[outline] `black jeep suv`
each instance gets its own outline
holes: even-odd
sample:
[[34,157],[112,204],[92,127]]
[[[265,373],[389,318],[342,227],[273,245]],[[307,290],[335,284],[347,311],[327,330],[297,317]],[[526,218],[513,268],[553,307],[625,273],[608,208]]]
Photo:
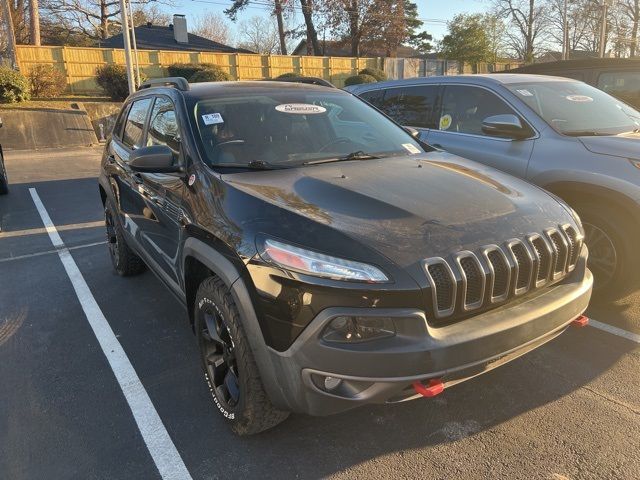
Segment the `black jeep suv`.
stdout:
[[581,224],[571,209],[536,187],[488,167],[427,147],[384,115],[349,93],[323,86],[275,82],[238,82],[189,84],[181,78],[149,83],[127,99],[105,150],[98,187],[104,204],[109,249],[115,270],[121,275],[136,274],[148,266],[186,306],[200,349],[205,375],[217,408],[239,435],[259,432],[280,423],[290,411],[326,415],[369,403],[389,403],[438,394],[446,388],[511,360],[557,336],[586,310],[592,286]]

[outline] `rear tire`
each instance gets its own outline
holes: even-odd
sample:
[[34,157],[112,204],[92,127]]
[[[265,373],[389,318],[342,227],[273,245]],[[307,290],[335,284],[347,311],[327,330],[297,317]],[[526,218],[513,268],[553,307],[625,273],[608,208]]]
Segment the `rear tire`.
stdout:
[[146,267],[144,263],[141,259],[127,244],[120,224],[117,220],[117,211],[110,200],[107,200],[105,207],[105,223],[110,257],[115,270],[120,276],[130,276],[138,274],[144,271]]
[[222,280],[216,277],[209,277],[201,283],[196,296],[194,307],[194,326],[206,380],[216,406],[220,413],[230,424],[233,431],[239,435],[252,435],[274,427],[286,419],[290,413],[276,409],[271,403],[264,389],[260,375],[243,327],[241,317],[229,290]]
[[603,204],[579,204],[574,207],[580,216],[585,230],[585,242],[589,249],[589,257],[588,266],[594,275],[594,301],[608,301],[623,297],[627,293],[634,288],[637,281],[638,258],[634,254],[634,241],[638,237],[632,230],[636,227],[625,217],[624,212],[617,211],[615,206]]
[[8,179],[5,166],[4,163],[4,159],[2,155],[2,152],[0,150],[0,195],[4,195],[8,193]]

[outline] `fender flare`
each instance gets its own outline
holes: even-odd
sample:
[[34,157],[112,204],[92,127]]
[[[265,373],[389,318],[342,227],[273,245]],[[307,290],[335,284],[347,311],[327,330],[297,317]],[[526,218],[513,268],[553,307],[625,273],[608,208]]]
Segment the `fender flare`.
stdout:
[[243,279],[242,274],[230,260],[205,242],[193,237],[188,237],[185,241],[182,254],[182,268],[184,273],[185,262],[187,257],[193,257],[204,265],[223,281],[228,288],[239,311],[242,319],[244,331],[246,335],[262,380],[263,386],[272,403],[277,407],[283,409],[288,409],[285,392],[280,388],[280,384],[277,380],[278,376],[273,360],[265,341],[249,291]]

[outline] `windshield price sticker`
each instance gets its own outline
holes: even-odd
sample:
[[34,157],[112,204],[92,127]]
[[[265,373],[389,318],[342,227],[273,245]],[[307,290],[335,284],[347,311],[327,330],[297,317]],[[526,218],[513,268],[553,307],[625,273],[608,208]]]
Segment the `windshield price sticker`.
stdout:
[[410,143],[406,143],[401,145],[410,153],[413,154],[418,154],[422,152],[414,145]]
[[205,125],[213,125],[217,124],[224,123],[224,121],[221,114],[219,113],[213,113],[209,114],[203,114],[202,116],[203,122],[204,120]]
[[568,101],[583,103],[593,102],[593,98],[585,95],[569,95],[565,97]]
[[533,95],[529,90],[525,89],[517,89],[519,90],[515,90],[523,96],[527,96],[528,97],[533,96]]
[[275,108],[277,111],[285,113],[305,115],[310,114],[320,114],[326,112],[326,108],[317,105],[309,104],[295,103],[290,104],[285,104],[277,105]]

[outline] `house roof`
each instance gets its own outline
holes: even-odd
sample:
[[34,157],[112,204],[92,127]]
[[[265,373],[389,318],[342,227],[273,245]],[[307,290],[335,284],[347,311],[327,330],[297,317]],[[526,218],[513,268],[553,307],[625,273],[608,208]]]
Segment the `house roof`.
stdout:
[[[188,32],[188,44],[175,42],[173,26],[144,25],[135,27],[135,32],[137,48],[141,50],[167,50],[190,51],[207,51],[229,53],[255,53],[241,48],[235,48]],[[117,34],[101,42],[101,47],[108,48],[124,48],[123,34]]]
[[[324,40],[319,40],[320,47],[324,56],[351,57],[351,46],[349,41]],[[386,45],[362,42],[360,46],[360,57],[386,57]],[[425,57],[420,52],[413,48],[405,46],[400,46],[397,50],[397,57],[404,58]],[[292,55],[307,55],[307,41],[302,39],[292,53]]]

